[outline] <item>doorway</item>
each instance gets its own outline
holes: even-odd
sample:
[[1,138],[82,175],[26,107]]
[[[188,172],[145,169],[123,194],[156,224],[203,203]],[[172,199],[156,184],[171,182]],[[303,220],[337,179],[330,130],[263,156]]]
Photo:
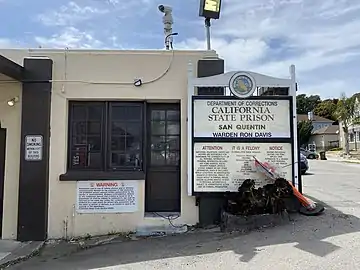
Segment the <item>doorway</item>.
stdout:
[[180,154],[180,142],[181,138],[180,133],[180,104],[153,104],[149,103],[147,107],[147,116],[146,153],[147,153],[145,190],[145,213],[153,212],[180,213],[181,201]]
[[3,215],[3,206],[4,192],[4,188],[5,168],[5,162],[6,142],[6,129],[2,128],[0,128],[0,238],[2,237],[2,233]]

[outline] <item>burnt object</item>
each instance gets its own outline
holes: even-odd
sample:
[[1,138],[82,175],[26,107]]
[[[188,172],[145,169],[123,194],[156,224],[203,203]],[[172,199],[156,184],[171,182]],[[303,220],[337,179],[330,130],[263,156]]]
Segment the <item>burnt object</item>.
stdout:
[[287,224],[292,220],[288,219],[282,217],[284,216],[277,214],[266,214],[254,215],[244,216],[234,215],[223,211],[221,215],[221,221],[220,228],[222,232],[232,232],[236,231],[241,232],[248,232],[253,230],[276,226],[284,224]]
[[[255,181],[251,179],[245,180],[238,190],[238,192],[227,195],[227,203],[225,208],[221,214],[221,223],[220,227],[222,232],[241,231],[250,231],[255,229],[280,225],[292,221],[288,213],[291,212],[297,212],[300,207],[299,201],[294,196],[292,187],[286,179],[279,178],[272,184],[268,184],[262,187],[255,188]],[[288,218],[284,219],[283,213],[287,213]]]
[[239,215],[246,216],[268,214],[280,214],[286,212],[287,208],[287,202],[293,198],[293,189],[286,179],[279,178],[272,184],[268,184],[262,187],[255,188],[255,181],[251,179],[246,179],[239,188],[237,193],[228,195],[226,209],[225,207],[224,211],[233,215]]

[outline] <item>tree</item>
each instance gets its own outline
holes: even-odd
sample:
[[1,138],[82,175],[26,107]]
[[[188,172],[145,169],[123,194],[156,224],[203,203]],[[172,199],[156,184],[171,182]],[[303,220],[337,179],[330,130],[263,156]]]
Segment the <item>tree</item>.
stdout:
[[299,94],[301,95],[297,95],[296,99],[297,111],[298,114],[306,114],[309,112],[314,110],[317,105],[321,102],[321,99],[319,95],[314,95],[306,96],[306,94]]
[[342,94],[340,99],[337,104],[336,110],[334,114],[337,120],[341,123],[344,134],[345,140],[345,154],[349,155],[349,128],[351,125],[358,124],[360,123],[360,119],[358,113],[358,107],[355,96],[348,98],[343,94]]
[[336,121],[337,120],[335,115],[334,114],[336,110],[338,101],[338,99],[326,99],[328,100],[324,100],[317,104],[314,110],[314,114],[328,119]]
[[305,120],[307,121],[302,121],[298,122],[297,127],[298,125],[299,142],[300,146],[303,146],[307,144],[312,134],[313,126],[311,121]]

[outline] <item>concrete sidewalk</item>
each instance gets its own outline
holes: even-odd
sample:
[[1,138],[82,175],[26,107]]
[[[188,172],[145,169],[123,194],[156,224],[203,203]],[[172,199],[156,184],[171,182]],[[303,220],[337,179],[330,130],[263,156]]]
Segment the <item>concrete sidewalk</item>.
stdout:
[[293,222],[281,226],[263,229],[249,233],[239,233],[225,234],[220,232],[188,233],[172,237],[162,237],[139,239],[130,239],[126,241],[115,239],[108,244],[89,249],[71,253],[64,242],[64,251],[60,250],[62,246],[47,247],[42,250],[42,254],[9,269],[16,270],[77,270],[81,269],[136,270],[171,270],[175,269],[190,270],[202,269],[221,270],[235,269],[250,270],[271,270],[275,269],[280,270],[351,270],[360,269],[360,206],[359,197],[360,183],[358,179],[359,166],[342,162],[331,162],[316,160],[309,160],[310,166],[310,173],[303,176],[304,193],[316,201],[323,201],[327,210],[321,216],[311,217],[296,215]]
[[85,250],[90,248],[95,247],[112,242],[121,242],[127,240],[127,236],[113,235],[107,235],[105,236],[100,236],[87,239],[80,239],[68,241],[62,240],[35,241],[25,242],[20,242],[12,240],[0,240],[0,270],[18,264],[38,255],[45,256],[45,257],[49,254],[56,257],[61,257],[68,256],[81,250]]
[[45,243],[44,241],[40,241],[20,242],[12,240],[0,240],[0,269],[3,269],[11,265],[21,262],[30,258],[38,254]]
[[350,157],[345,157],[340,155],[339,153],[335,152],[336,153],[330,151],[326,152],[326,156],[327,160],[332,161],[342,162],[351,163],[360,164],[360,160],[356,158]]

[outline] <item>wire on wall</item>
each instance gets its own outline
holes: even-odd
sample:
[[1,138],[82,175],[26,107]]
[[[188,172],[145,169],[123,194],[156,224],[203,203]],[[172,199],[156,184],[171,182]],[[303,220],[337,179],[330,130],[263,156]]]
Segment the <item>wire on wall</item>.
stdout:
[[187,231],[185,232],[189,232],[194,230],[194,228],[186,224],[182,225],[176,225],[172,222],[175,220],[179,218],[181,216],[177,214],[175,215],[170,215],[166,216],[158,213],[157,212],[153,212],[153,214],[169,221],[170,226],[176,229],[181,229],[186,227]]
[[[102,81],[80,80],[67,80],[67,73],[65,70],[64,79],[62,80],[49,80],[43,81],[45,80],[24,80],[21,82],[26,83],[41,83],[45,82],[58,83],[74,83],[91,84],[118,85],[134,85],[134,81],[128,82],[114,81]],[[170,70],[174,61],[175,51],[172,48],[171,52],[171,55],[170,60],[166,69],[159,76],[154,78],[147,81],[143,81],[142,84],[149,84],[157,81],[163,78]],[[1,84],[14,83],[19,83],[18,81],[12,80],[3,80],[5,81],[0,81],[0,86]],[[67,69],[67,51],[65,51],[65,69]],[[171,49],[173,46],[171,43]]]

